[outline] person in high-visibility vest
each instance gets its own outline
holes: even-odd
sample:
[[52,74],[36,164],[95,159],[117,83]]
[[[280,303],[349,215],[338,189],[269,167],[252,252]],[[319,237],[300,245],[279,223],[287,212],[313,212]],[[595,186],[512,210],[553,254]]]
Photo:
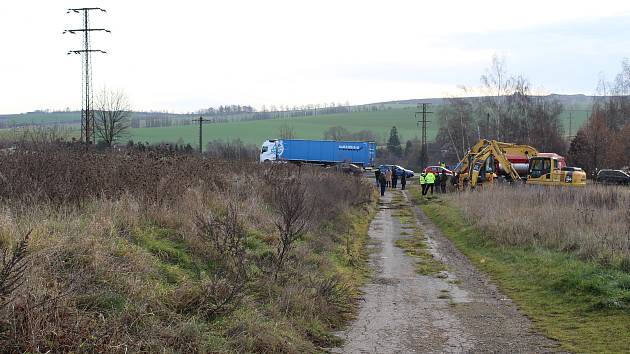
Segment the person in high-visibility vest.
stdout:
[[435,184],[436,176],[430,171],[426,174],[425,181],[427,186],[426,188],[428,192],[429,188],[431,192],[431,196],[433,194],[434,184]]
[[444,170],[446,168],[446,164],[444,162],[440,162],[440,168],[441,166]]
[[419,182],[421,186],[422,194],[423,196],[426,195],[426,174],[425,172],[422,172],[419,177]]

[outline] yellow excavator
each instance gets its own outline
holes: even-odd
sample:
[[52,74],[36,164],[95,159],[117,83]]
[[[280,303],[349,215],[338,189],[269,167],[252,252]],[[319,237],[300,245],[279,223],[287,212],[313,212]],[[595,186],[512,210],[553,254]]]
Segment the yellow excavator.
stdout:
[[453,171],[457,174],[457,183],[460,189],[465,189],[469,186],[472,190],[480,184],[492,184],[499,176],[510,182],[525,182],[530,184],[584,186],[586,182],[586,173],[579,168],[567,167],[563,157],[553,153],[541,153],[529,145],[507,143],[485,139],[480,141],[471,148]]

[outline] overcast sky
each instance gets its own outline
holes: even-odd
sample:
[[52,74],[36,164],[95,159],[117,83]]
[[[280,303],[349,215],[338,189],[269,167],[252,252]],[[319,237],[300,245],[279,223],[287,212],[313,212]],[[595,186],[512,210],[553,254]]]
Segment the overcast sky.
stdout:
[[457,85],[476,86],[495,52],[505,57],[509,73],[526,75],[541,92],[593,94],[600,72],[611,78],[619,71],[622,59],[630,56],[630,1],[601,0],[597,1],[532,0],[422,1],[319,0],[315,1],[233,0],[192,1],[102,0],[87,1],[45,0],[0,0],[0,113],[16,113],[40,109],[81,108],[81,57],[65,55],[68,50],[82,48],[80,35],[61,34],[64,29],[81,27],[81,15],[65,13],[68,7],[100,6],[108,10],[106,14],[94,13],[91,26],[112,29],[112,34],[98,33],[93,36],[93,48],[107,50],[109,54],[94,56],[94,88],[124,89],[135,110],[163,110],[185,112],[222,104],[285,105],[348,101],[352,104],[457,94]]

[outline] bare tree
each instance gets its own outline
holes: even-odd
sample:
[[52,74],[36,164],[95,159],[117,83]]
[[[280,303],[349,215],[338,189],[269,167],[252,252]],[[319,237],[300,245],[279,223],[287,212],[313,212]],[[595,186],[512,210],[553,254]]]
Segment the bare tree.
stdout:
[[494,54],[492,58],[492,62],[491,66],[481,78],[482,88],[485,92],[487,96],[483,98],[483,104],[494,120],[493,124],[495,128],[496,134],[495,138],[504,139],[502,135],[503,131],[503,122],[507,114],[505,104],[505,97],[511,94],[513,83],[507,72],[505,58]]
[[121,91],[116,91],[103,89],[97,97],[94,114],[95,116],[95,128],[97,136],[107,145],[110,146],[117,140],[121,139],[127,134],[130,124],[131,108],[125,93]]
[[[447,159],[459,159],[460,153],[464,154],[471,145],[479,139],[498,139],[511,142],[532,145],[542,150],[562,153],[566,148],[566,144],[562,138],[563,127],[560,118],[563,108],[562,104],[552,97],[542,97],[531,94],[530,81],[522,76],[510,76],[506,70],[505,60],[495,55],[492,60],[492,65],[481,78],[481,92],[486,95],[479,98],[449,98],[446,105],[438,108],[437,116],[440,120],[440,129],[435,141],[448,151]],[[471,96],[469,90],[462,86],[465,95]]]

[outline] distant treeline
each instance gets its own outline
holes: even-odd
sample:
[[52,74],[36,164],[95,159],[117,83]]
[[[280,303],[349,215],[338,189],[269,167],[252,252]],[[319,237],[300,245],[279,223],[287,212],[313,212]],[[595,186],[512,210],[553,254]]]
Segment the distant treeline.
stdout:
[[[214,123],[222,123],[227,122],[306,117],[355,112],[379,111],[391,109],[391,105],[377,104],[356,105],[352,106],[347,103],[331,103],[329,104],[313,104],[298,106],[272,105],[268,107],[264,105],[258,110],[248,105],[229,105],[202,109],[192,113],[179,114],[164,112],[133,112],[130,124],[131,128],[160,127],[165,127],[194,124],[193,119],[201,116]],[[77,111],[52,112],[47,110],[38,110],[38,111],[14,115],[0,115],[0,129],[14,128],[32,125],[71,124],[79,124],[81,117],[81,113]]]
[[347,113],[355,112],[380,111],[392,108],[383,104],[358,105],[354,106],[330,103],[332,104],[297,106],[292,107],[284,106],[270,106],[268,111],[264,104],[259,111],[250,106],[230,105],[232,106],[220,106],[216,108],[209,108],[200,110],[193,114],[180,115],[168,114],[144,113],[135,113],[131,120],[131,128],[156,127],[168,127],[176,125],[189,125],[194,124],[193,120],[200,116],[213,123],[223,123],[228,122],[294,118]]

